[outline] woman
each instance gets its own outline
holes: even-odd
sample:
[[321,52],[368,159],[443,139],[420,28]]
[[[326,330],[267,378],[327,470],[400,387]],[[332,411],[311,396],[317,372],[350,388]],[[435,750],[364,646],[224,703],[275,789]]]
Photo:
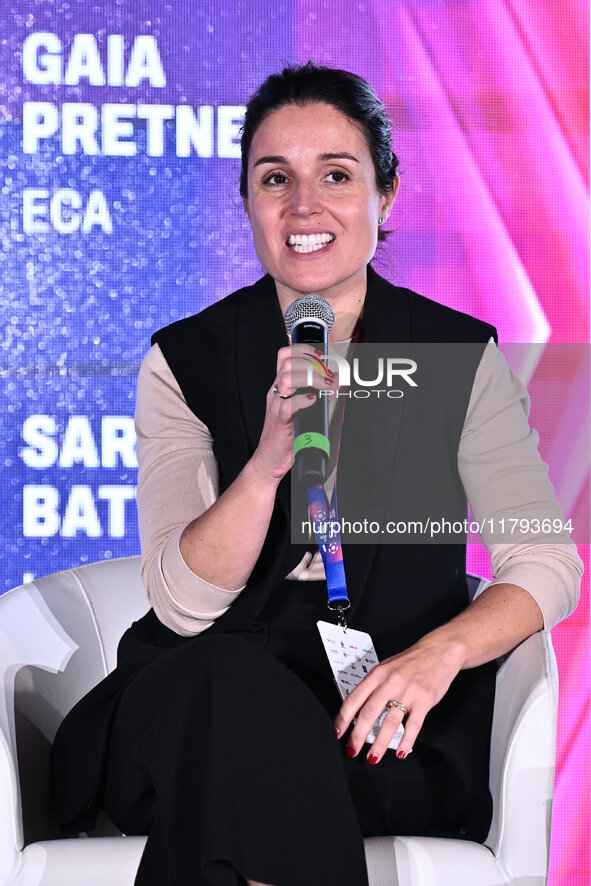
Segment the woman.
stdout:
[[[119,645],[118,669],[68,715],[56,741],[58,805],[63,824],[80,828],[102,804],[123,832],[150,834],[136,883],[270,884],[278,886],[337,882],[357,886],[367,882],[361,835],[418,833],[485,840],[489,825],[488,762],[495,659],[574,608],[581,565],[572,545],[489,544],[497,581],[467,607],[464,545],[352,545],[343,552],[354,627],[372,633],[381,662],[340,704],[314,623],[327,617],[323,568],[318,552],[290,543],[289,518],[294,413],[311,405],[317,397],[299,391],[308,385],[308,346],[290,346],[281,315],[296,298],[311,291],[327,298],[336,316],[329,340],[337,343],[394,341],[472,344],[468,361],[452,370],[429,404],[430,433],[420,438],[424,458],[443,452],[441,485],[453,495],[463,484],[475,513],[515,513],[535,502],[537,517],[557,516],[558,510],[524,416],[523,393],[495,349],[492,327],[386,283],[371,268],[380,226],[388,216],[398,190],[397,164],[383,107],[365,81],[350,73],[309,65],[269,77],[248,104],[243,133],[241,189],[258,256],[267,274],[261,281],[158,333],[141,369],[136,412],[140,469],[138,503],[144,575],[153,610],[131,627]],[[420,443],[411,419],[399,427],[395,456],[385,468],[389,488],[418,487],[421,477],[399,457]],[[344,422],[340,465],[361,461]],[[316,371],[311,383],[319,392],[336,381]],[[364,740],[383,711],[388,711],[373,745]],[[404,734],[396,752],[386,749],[404,717]],[[92,744],[96,768],[83,771]],[[450,387],[460,391],[450,408]]]

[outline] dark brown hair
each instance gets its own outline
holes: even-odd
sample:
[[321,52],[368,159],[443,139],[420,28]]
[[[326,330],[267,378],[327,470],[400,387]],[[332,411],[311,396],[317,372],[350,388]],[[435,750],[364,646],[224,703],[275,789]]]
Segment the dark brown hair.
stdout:
[[331,105],[360,126],[365,135],[374,167],[377,188],[380,193],[385,195],[392,192],[397,175],[398,160],[392,149],[390,125],[384,106],[368,83],[361,77],[348,71],[315,65],[310,60],[306,65],[285,67],[281,73],[270,75],[249,100],[242,129],[241,142],[241,156],[240,195],[247,199],[247,179],[249,151],[256,130],[272,112],[290,104],[303,105],[319,102]]

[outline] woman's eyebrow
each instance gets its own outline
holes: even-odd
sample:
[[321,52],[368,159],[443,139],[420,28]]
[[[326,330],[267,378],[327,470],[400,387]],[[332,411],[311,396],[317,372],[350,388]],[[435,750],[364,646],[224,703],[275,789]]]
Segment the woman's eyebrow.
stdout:
[[[255,161],[252,168],[265,164],[288,164],[289,162],[287,158],[279,155],[267,155],[269,156],[264,156]],[[357,158],[346,152],[332,152],[319,155],[319,159],[322,161],[341,159],[347,159],[355,162],[359,162]]]
[[357,158],[350,154],[346,152],[332,152],[320,155],[320,160],[324,161],[336,159],[344,159],[351,160],[355,162],[359,162]]
[[253,164],[253,168],[263,164],[287,164],[288,162],[286,158],[278,155],[271,155],[267,156],[264,156],[260,158]]

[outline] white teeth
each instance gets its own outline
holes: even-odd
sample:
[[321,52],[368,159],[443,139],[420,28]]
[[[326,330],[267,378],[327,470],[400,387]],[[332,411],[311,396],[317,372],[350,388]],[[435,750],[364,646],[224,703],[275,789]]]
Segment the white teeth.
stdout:
[[317,244],[315,245],[296,245],[291,248],[297,253],[309,253],[321,250],[325,244]]
[[302,253],[306,253],[316,251],[320,249],[325,245],[335,239],[334,235],[327,233],[319,234],[291,234],[288,239],[288,244],[293,248],[295,252]]

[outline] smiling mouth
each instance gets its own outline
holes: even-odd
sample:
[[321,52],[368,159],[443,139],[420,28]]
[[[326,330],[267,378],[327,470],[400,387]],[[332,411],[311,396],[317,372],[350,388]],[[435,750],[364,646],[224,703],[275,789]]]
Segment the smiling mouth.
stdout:
[[328,233],[323,233],[319,234],[293,234],[289,236],[287,244],[295,253],[309,253],[317,251],[323,248],[335,239],[335,235]]

